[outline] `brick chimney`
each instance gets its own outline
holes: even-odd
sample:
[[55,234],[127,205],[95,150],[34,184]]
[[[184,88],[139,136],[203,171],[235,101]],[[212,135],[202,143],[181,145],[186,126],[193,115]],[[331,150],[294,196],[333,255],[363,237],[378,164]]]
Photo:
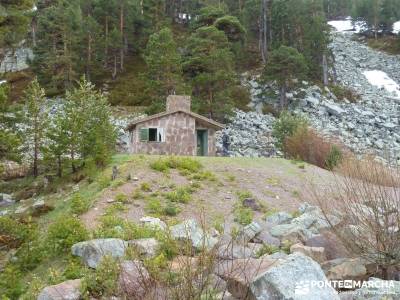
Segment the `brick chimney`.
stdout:
[[169,112],[179,110],[190,111],[191,109],[191,98],[190,96],[180,95],[169,95],[167,98],[166,107],[166,111]]

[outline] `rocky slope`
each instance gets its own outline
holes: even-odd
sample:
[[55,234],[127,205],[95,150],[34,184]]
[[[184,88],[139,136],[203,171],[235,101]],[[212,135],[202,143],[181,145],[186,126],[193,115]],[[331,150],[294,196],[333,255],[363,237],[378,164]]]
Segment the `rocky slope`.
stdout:
[[[291,109],[298,113],[305,114],[311,122],[312,126],[325,135],[337,137],[347,146],[358,154],[373,153],[381,157],[392,161],[400,159],[400,90],[398,86],[400,82],[400,57],[386,54],[372,49],[353,39],[353,34],[337,32],[332,34],[332,42],[330,46],[335,58],[333,74],[336,73],[337,83],[345,87],[353,89],[361,98],[356,104],[346,100],[340,102],[329,89],[310,85],[304,81],[302,87],[287,96],[293,100]],[[246,83],[250,86],[252,97],[251,106],[260,113],[264,103],[271,103],[271,99],[264,95],[276,93],[275,88],[258,83],[257,78],[253,78]],[[251,115],[247,117],[240,115],[227,131],[236,136],[241,136],[240,129],[246,122],[237,125],[237,120],[246,119],[250,120],[257,119],[264,120],[262,127],[271,127],[271,118],[255,117]],[[389,78],[384,78],[385,82],[375,76],[386,73]],[[371,84],[379,84],[379,80],[383,83],[392,83],[386,87]],[[374,78],[368,79],[365,72]],[[240,155],[240,150],[235,152]]]

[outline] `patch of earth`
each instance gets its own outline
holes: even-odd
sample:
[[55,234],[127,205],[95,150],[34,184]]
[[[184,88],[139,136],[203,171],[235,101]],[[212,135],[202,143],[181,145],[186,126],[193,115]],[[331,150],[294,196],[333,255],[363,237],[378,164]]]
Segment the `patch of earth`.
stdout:
[[[200,182],[201,187],[192,194],[192,200],[186,204],[178,204],[182,211],[175,217],[160,217],[165,221],[173,219],[182,220],[192,218],[211,224],[217,220],[223,220],[226,231],[235,224],[233,210],[238,200],[237,193],[247,191],[251,193],[258,201],[266,206],[269,211],[273,210],[294,212],[302,202],[311,201],[311,186],[319,186],[323,183],[332,181],[332,176],[329,172],[310,165],[295,163],[287,160],[274,158],[238,158],[204,157],[199,159],[204,166],[204,170],[212,172],[218,180],[214,181],[204,180]],[[106,189],[96,201],[94,206],[81,217],[87,227],[93,229],[98,225],[99,219],[111,204],[109,199],[115,199],[116,195],[123,193],[131,197],[134,192],[141,188],[142,183],[150,183],[151,192],[142,192],[148,195],[152,193],[169,191],[169,185],[174,184],[175,188],[188,185],[191,181],[174,169],[168,175],[151,169],[147,164],[138,166],[128,162],[121,169],[121,178],[125,178],[128,172],[139,180],[128,182],[118,187]],[[118,215],[130,221],[139,222],[140,218],[149,214],[145,212],[146,199],[136,199],[130,204],[126,204],[127,210],[118,213]],[[266,213],[254,211],[254,219],[260,218]]]

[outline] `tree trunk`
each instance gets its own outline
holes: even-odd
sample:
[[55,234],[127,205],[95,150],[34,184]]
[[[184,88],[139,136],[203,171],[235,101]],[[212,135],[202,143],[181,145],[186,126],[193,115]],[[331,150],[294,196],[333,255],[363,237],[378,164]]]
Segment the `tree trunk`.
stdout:
[[117,74],[117,54],[114,54],[114,66],[112,74],[112,79],[114,80],[116,78]]
[[264,65],[267,62],[268,58],[268,48],[267,50],[268,44],[267,38],[268,22],[268,16],[267,18],[268,12],[268,0],[263,0],[262,3],[262,9],[261,26],[262,32],[261,41],[262,39],[261,46],[261,54]]
[[328,65],[326,53],[324,53],[322,57],[322,61],[323,75],[323,82],[324,86],[328,86],[329,82],[328,81]]
[[120,69],[123,70],[124,68],[124,29],[124,11],[123,2],[121,2],[120,13],[120,25],[121,41],[120,58]]
[[106,69],[108,65],[108,61],[109,43],[108,41],[109,37],[109,18],[107,15],[105,18],[105,48],[104,52],[105,56],[104,66]]
[[71,155],[71,162],[72,172],[75,173],[76,173],[77,169],[76,168],[74,160],[75,162],[75,155],[74,150],[72,150]]
[[34,155],[33,162],[33,176],[36,177],[39,175],[38,168],[38,147],[37,142],[35,137]]
[[61,155],[58,155],[57,160],[57,175],[60,179],[62,176],[62,162]]
[[284,83],[280,88],[280,106],[281,110],[284,110],[287,106],[286,91],[287,87],[286,89],[286,83]]
[[87,57],[86,75],[86,78],[89,82],[90,80],[90,70],[91,66],[92,52],[91,35],[89,32],[88,38],[88,42]]
[[37,44],[36,33],[36,19],[34,18],[33,17],[31,25],[32,35],[32,43],[35,48]]

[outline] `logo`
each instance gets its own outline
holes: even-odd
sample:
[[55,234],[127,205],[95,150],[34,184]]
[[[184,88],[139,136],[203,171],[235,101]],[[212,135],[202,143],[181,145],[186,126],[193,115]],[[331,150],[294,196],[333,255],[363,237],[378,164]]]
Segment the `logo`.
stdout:
[[309,294],[313,291],[317,289],[322,289],[326,288],[338,290],[346,290],[344,289],[353,290],[363,288],[367,292],[379,294],[390,294],[394,286],[393,281],[373,280],[374,279],[367,281],[343,280],[319,281],[312,280],[308,281],[299,281],[295,286],[295,295],[304,296]]

